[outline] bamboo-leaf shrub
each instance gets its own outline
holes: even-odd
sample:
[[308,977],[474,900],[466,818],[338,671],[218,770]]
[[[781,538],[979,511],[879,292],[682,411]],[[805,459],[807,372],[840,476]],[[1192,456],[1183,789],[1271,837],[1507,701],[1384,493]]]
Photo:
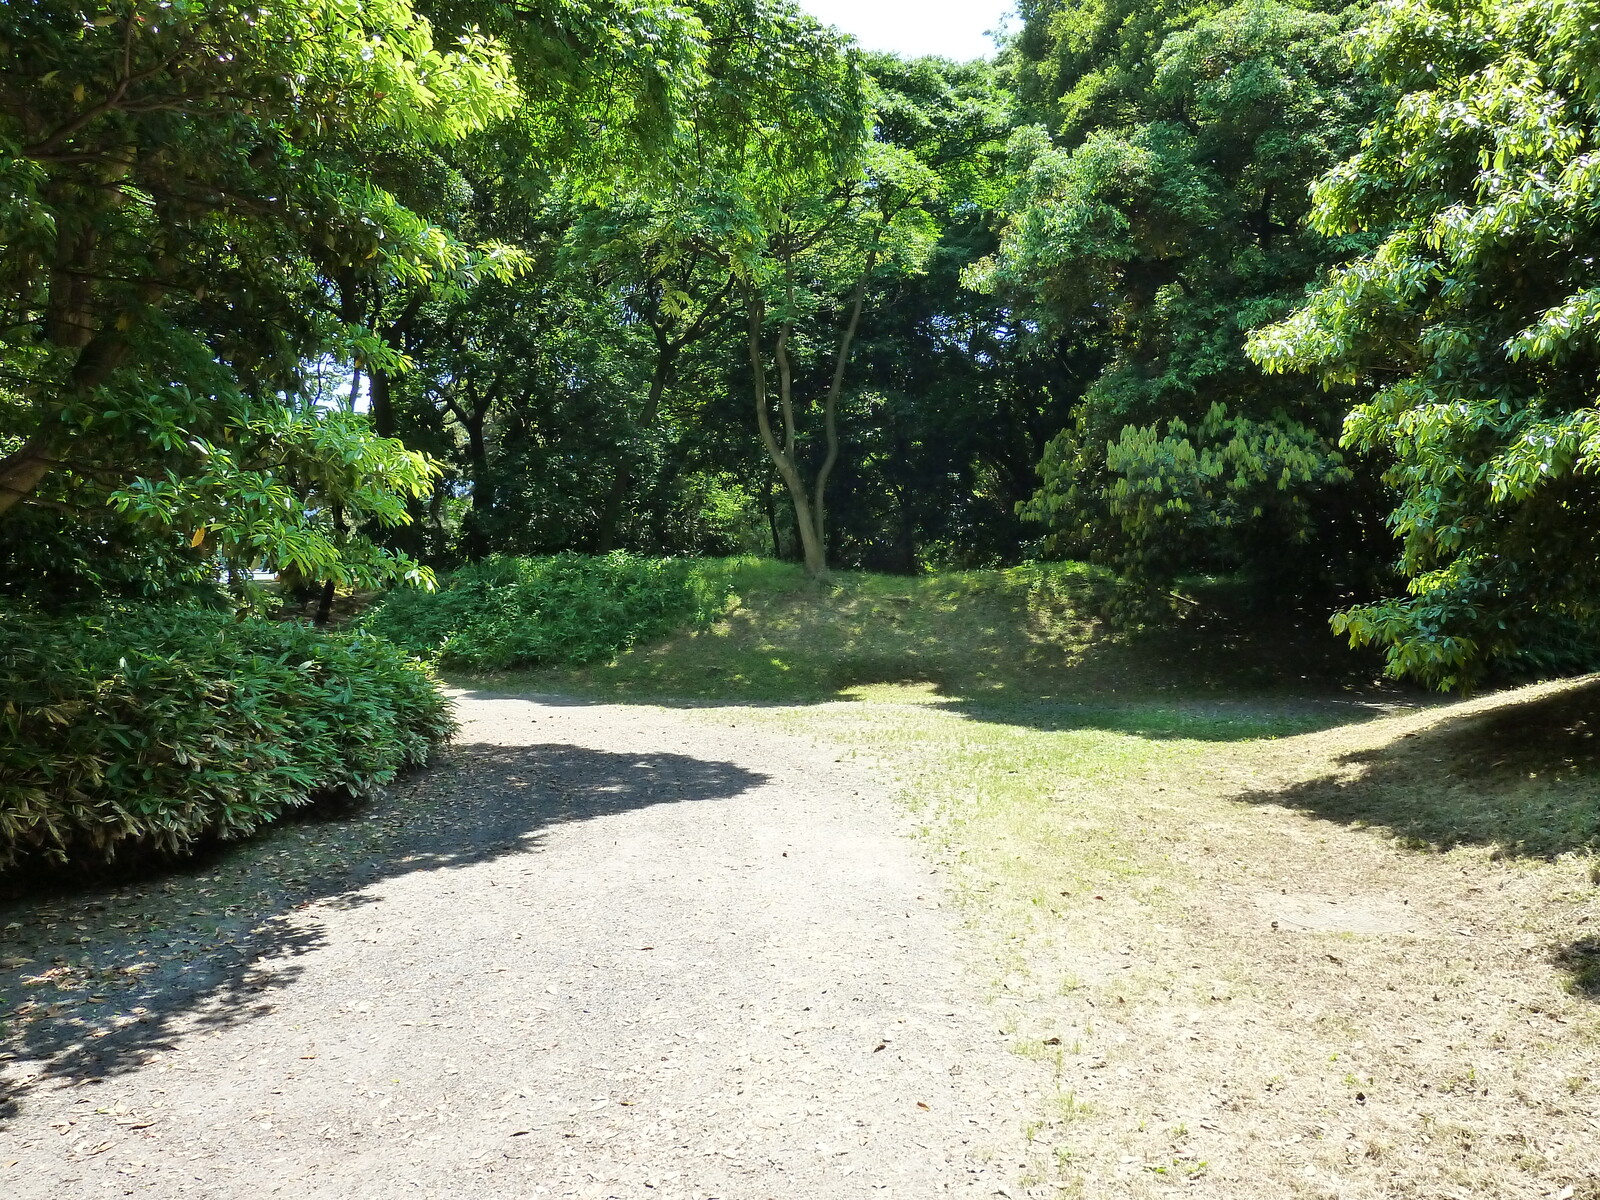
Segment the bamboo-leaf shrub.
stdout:
[[494,556],[448,575],[437,592],[397,591],[364,617],[364,626],[416,654],[437,655],[442,663],[477,670],[578,663],[607,658],[639,642],[708,622],[727,606],[739,561],[651,558],[621,551],[602,556],[567,554],[538,558]]
[[402,651],[370,634],[327,634],[299,624],[244,620],[187,606],[69,618],[0,614],[0,868],[27,857],[93,863],[133,850],[181,853],[202,837],[243,838],[282,813],[328,793],[367,795],[408,766],[421,763],[454,726],[450,710],[429,672]]

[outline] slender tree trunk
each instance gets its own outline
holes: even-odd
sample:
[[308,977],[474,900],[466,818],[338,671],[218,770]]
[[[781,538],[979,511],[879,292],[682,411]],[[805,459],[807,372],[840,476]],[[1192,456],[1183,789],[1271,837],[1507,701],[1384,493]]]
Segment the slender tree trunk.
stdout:
[[[336,579],[330,578],[323,583],[316,612],[314,618],[314,624],[319,627],[327,625],[331,617],[336,594]],[[331,516],[334,528],[341,540],[349,532],[341,505],[333,504]]]
[[374,430],[380,437],[393,438],[396,434],[396,424],[391,391],[391,379],[387,370],[373,369],[368,372],[370,411]]
[[489,553],[488,535],[481,522],[492,512],[496,497],[488,460],[483,430],[485,412],[479,412],[472,421],[464,422],[468,436],[468,454],[472,475],[472,522],[466,538],[466,548],[469,559],[476,561]]
[[43,438],[35,436],[16,451],[0,459],[0,516],[3,516],[35,490],[56,463],[49,446]]
[[854,290],[846,325],[840,340],[824,408],[825,459],[816,476],[813,506],[817,540],[826,547],[826,488],[840,455],[837,416],[837,410],[851,350],[858,330],[863,309],[868,279],[875,265],[876,254],[875,250],[868,255],[865,268]]
[[[29,496],[58,464],[62,454],[61,444],[37,432],[15,451],[0,460],[0,519]],[[81,399],[109,381],[114,372],[126,362],[130,347],[121,332],[102,332],[82,342],[78,357],[64,389],[65,397]],[[87,328],[88,316],[82,316],[77,323],[68,323],[68,328]],[[59,410],[49,410],[45,421],[53,421]]]
[[764,307],[759,297],[751,293],[748,298],[749,322],[749,353],[752,367],[758,427],[762,442],[787,488],[793,503],[804,563],[808,574],[817,579],[825,579],[828,573],[825,548],[820,539],[806,488],[795,459],[794,413],[786,344],[789,329],[780,330],[776,353],[780,370],[779,402],[786,437],[780,444],[772,425],[762,343]]
[[324,582],[321,590],[317,609],[314,618],[314,624],[319,627],[326,626],[330,620],[336,592],[336,585],[334,580],[330,579]]
[[765,478],[762,493],[763,503],[768,522],[772,548],[773,559],[781,560],[783,556],[777,516],[777,508],[773,490],[773,484],[776,478],[775,472],[769,472]]
[[764,305],[753,289],[746,293],[750,324],[749,347],[755,387],[758,422],[762,440],[793,501],[797,527],[807,571],[815,578],[827,577],[826,489],[841,454],[837,414],[848,363],[863,311],[868,279],[875,265],[877,250],[872,250],[852,294],[847,320],[836,352],[832,376],[824,401],[824,458],[808,495],[796,454],[796,438],[791,366],[787,349],[792,330],[787,323],[780,329],[774,351],[779,373],[779,407],[785,436],[780,444],[771,423],[762,348]]

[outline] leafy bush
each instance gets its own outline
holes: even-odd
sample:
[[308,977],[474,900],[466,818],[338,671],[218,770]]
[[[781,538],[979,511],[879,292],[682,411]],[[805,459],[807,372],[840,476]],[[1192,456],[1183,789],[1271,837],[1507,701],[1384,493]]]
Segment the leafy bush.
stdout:
[[741,560],[662,559],[617,552],[600,557],[566,554],[540,558],[491,557],[452,573],[433,594],[412,590],[395,592],[363,618],[363,625],[416,654],[438,655],[440,662],[476,669],[583,663],[615,655],[643,639],[663,636],[680,628],[707,623],[726,608]]
[[453,730],[449,707],[426,669],[393,646],[368,634],[329,635],[300,624],[244,620],[190,606],[54,619],[0,612],[0,867],[25,856],[89,862],[108,860],[125,847],[177,853],[207,834],[229,840],[245,836],[283,812],[325,793],[364,795],[392,779],[403,766],[425,762],[432,745]]

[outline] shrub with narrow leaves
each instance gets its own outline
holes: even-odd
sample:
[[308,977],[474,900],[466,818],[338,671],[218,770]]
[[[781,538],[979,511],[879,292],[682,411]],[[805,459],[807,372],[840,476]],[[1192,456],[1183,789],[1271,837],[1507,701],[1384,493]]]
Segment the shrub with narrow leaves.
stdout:
[[324,794],[366,795],[390,781],[404,767],[421,763],[454,726],[448,704],[428,671],[397,648],[371,634],[327,634],[300,624],[245,619],[185,606],[65,618],[0,612],[0,868],[25,857],[94,863],[131,851],[182,852],[203,837],[242,838],[282,813]]
[[569,554],[538,558],[491,557],[450,574],[437,592],[397,591],[365,616],[362,625],[416,654],[437,655],[442,663],[474,669],[498,670],[514,667],[583,663],[613,656],[638,642],[705,623],[725,609],[732,591],[732,573],[742,560],[664,559],[619,552],[597,557]]

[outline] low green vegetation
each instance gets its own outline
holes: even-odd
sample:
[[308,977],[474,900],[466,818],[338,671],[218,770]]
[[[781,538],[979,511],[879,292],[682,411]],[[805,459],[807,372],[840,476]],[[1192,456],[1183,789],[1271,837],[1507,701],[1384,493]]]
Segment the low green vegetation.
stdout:
[[426,761],[432,747],[454,728],[447,704],[427,670],[382,639],[366,634],[325,634],[310,627],[182,607],[56,619],[8,614],[0,625],[0,868],[22,859],[100,863],[138,851],[172,853],[190,850],[203,838],[236,839],[324,794],[364,795],[393,779],[401,768]]
[[736,589],[774,575],[792,578],[796,572],[782,565],[753,559],[660,559],[615,551],[602,557],[568,554],[539,558],[491,557],[450,574],[436,592],[408,591],[391,594],[363,617],[362,625],[418,656],[434,657],[447,666],[476,670],[586,663],[616,655],[636,645],[687,628],[700,629],[726,608]]
[[1078,660],[1095,640],[1094,603],[1112,590],[1109,575],[1071,563],[907,577],[838,571],[826,583],[810,579],[798,565],[746,559],[722,577],[729,587],[711,621],[682,625],[669,636],[641,642],[604,661],[565,665],[489,679],[490,684],[657,698],[801,703],[831,698],[850,688],[883,683],[908,683],[969,695],[1008,693],[1031,669],[1059,678],[1059,668]]
[[[1006,569],[944,572],[912,576],[836,571],[825,583],[809,579],[797,564],[738,559],[723,575],[730,589],[712,618],[650,641],[643,639],[615,656],[555,661],[540,669],[493,673],[459,666],[452,677],[496,688],[570,692],[645,700],[790,704],[869,696],[875,688],[913,689],[943,702],[981,708],[1033,709],[1032,720],[1134,725],[1171,734],[1202,716],[1189,713],[1188,698],[1206,701],[1238,690],[1280,695],[1313,684],[1333,693],[1372,684],[1376,657],[1352,654],[1316,633],[1317,618],[1253,607],[1247,592],[1211,581],[1194,581],[1194,596],[1180,597],[1181,618],[1148,630],[1112,625],[1101,615],[1119,608],[1125,591],[1111,571],[1081,563],[1032,563]],[[369,626],[393,637],[384,607],[369,617]],[[427,601],[403,597],[404,611],[428,609]]]

